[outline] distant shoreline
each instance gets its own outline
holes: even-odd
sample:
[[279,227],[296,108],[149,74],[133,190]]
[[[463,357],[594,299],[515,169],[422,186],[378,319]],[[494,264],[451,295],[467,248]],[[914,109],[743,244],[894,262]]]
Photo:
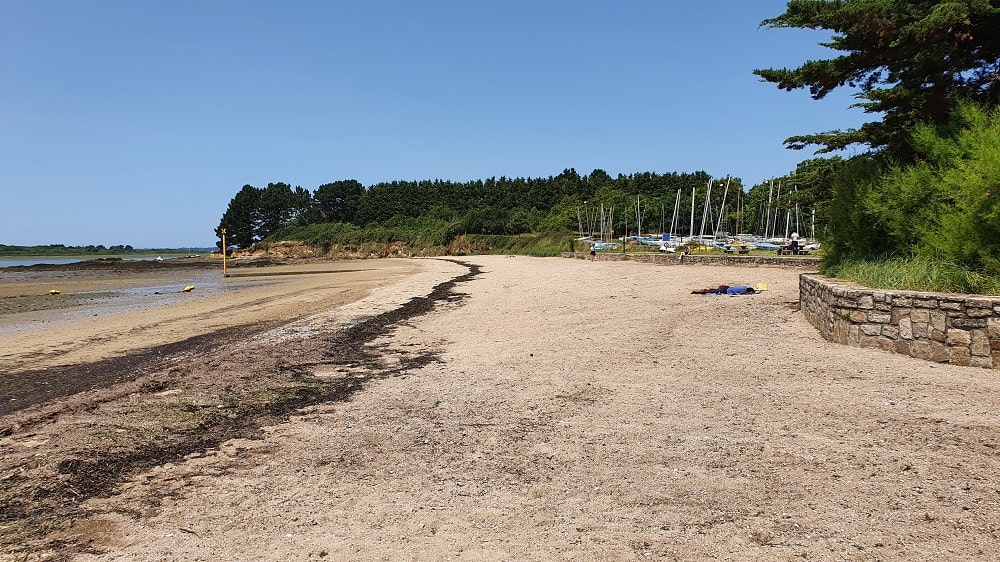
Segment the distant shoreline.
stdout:
[[62,266],[92,261],[126,261],[130,262],[141,261],[160,261],[175,260],[185,258],[202,258],[208,255],[208,251],[202,254],[176,253],[156,253],[136,252],[125,256],[117,255],[26,255],[10,256],[0,255],[0,269],[12,267],[23,267],[47,265],[56,266]]

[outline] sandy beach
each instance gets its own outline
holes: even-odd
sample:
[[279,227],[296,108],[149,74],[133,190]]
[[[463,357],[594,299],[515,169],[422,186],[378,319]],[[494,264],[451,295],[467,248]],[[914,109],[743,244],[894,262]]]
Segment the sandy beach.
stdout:
[[[217,289],[176,294],[191,279],[180,273],[155,283],[170,300],[95,312],[86,307],[0,315],[0,560],[928,560],[1000,560],[1000,380],[990,370],[934,364],[877,350],[843,347],[822,340],[797,310],[799,268],[658,265],[551,258],[471,256],[461,258],[310,263],[237,271]],[[691,295],[692,289],[721,283],[768,284],[763,294],[730,297]],[[48,290],[37,278],[6,294]],[[85,281],[62,292],[89,291]]]

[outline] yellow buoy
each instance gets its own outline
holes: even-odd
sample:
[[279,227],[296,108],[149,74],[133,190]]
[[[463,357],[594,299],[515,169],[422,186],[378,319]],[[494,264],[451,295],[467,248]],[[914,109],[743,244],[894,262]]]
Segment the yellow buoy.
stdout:
[[192,291],[195,287],[194,285],[188,285],[190,286],[186,286],[183,290],[184,292],[188,292]]
[[60,291],[56,289],[53,289],[49,291],[50,296],[51,295],[56,295],[60,294]]

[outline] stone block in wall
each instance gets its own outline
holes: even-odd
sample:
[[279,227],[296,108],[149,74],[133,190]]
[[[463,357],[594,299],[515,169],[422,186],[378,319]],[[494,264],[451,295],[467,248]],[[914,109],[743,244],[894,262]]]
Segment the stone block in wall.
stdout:
[[945,300],[941,300],[937,308],[948,311],[959,311],[963,310],[963,301]]
[[965,312],[968,317],[975,318],[987,318],[993,316],[993,312],[992,308],[967,308]]
[[913,301],[912,297],[906,296],[900,296],[896,295],[891,298],[891,304],[895,307],[909,308],[913,306]]
[[987,324],[988,332],[988,336],[992,339],[1000,339],[1000,318],[989,318]]
[[870,295],[861,295],[857,300],[857,307],[866,310],[870,310],[874,308],[874,298]]
[[[911,352],[911,342],[904,340],[897,340],[892,343],[894,344],[892,350],[893,351],[900,354],[906,355],[917,356]],[[929,355],[929,348],[928,353]]]
[[991,352],[991,345],[989,339],[984,331],[979,330],[971,332],[972,340],[969,346],[970,352],[973,356],[979,356],[981,357],[990,356]]
[[993,351],[992,356],[993,359],[992,364],[992,368],[996,369],[1000,369],[1000,351]]
[[939,308],[938,303],[938,299],[929,297],[923,297],[919,298],[913,298],[913,306],[916,308],[921,308],[934,309]]
[[983,318],[954,317],[949,319],[949,327],[964,329],[987,329],[987,319]]
[[970,361],[970,366],[984,368],[992,368],[992,358],[988,356],[984,357],[973,356]]
[[960,366],[970,366],[972,357],[968,348],[963,346],[948,347],[949,351],[948,361],[952,364]]
[[967,330],[952,328],[946,332],[946,343],[952,346],[959,345],[964,346],[968,346],[972,341],[971,333]]
[[885,351],[893,351],[896,342],[894,340],[884,337],[875,337],[876,345],[879,349]]
[[939,342],[946,342],[946,334],[944,331],[940,331],[935,329],[936,330],[932,330],[929,336],[931,340]]
[[838,317],[833,319],[833,325],[830,334],[833,341],[843,344],[848,344],[851,342],[850,335],[850,330],[853,325],[849,321],[845,321],[844,319]]
[[908,342],[908,346],[902,349],[908,349],[910,355],[917,358],[929,361],[940,362],[947,362],[949,359],[949,349],[944,345],[939,343],[924,340],[918,341]]
[[930,360],[938,362],[944,362],[948,361],[949,355],[948,348],[945,344],[936,342],[929,342],[931,350],[931,355]]
[[859,326],[860,333],[865,336],[877,336],[881,335],[881,324],[863,324]]
[[947,317],[945,313],[938,311],[930,311],[930,320],[933,330],[938,331],[944,332],[947,327]]
[[838,296],[833,299],[833,306],[840,308],[849,309],[853,309],[857,308],[856,302],[854,299],[840,296]]
[[847,340],[850,344],[857,345],[860,340],[860,331],[858,325],[850,325],[848,329]]
[[859,310],[852,310],[849,314],[850,320],[853,322],[862,323],[868,321],[868,315],[866,312]]
[[991,310],[996,303],[994,299],[978,297],[969,297],[964,300],[964,303],[967,309],[971,308]]
[[898,324],[901,318],[909,317],[911,313],[911,309],[907,308],[894,308],[891,313],[890,323],[894,324]]
[[867,320],[870,322],[887,324],[891,322],[891,314],[880,312],[872,311],[867,314]]
[[894,340],[899,339],[899,331],[898,326],[888,324],[882,326],[881,334],[884,336]]
[[926,323],[914,322],[911,321],[911,330],[913,339],[927,339],[929,336],[929,324]]
[[930,311],[926,309],[916,309],[911,312],[910,317],[913,322],[930,323]]
[[858,341],[858,347],[865,348],[879,348],[879,342],[877,341],[881,338],[860,334]]
[[900,319],[898,324],[899,328],[899,337],[903,339],[913,339],[912,324],[908,316]]

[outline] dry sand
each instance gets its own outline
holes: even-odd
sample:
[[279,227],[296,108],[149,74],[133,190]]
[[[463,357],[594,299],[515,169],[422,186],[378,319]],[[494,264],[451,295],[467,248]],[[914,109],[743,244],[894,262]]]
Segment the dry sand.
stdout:
[[[993,371],[933,364],[881,351],[840,346],[823,341],[797,311],[797,269],[653,265],[560,259],[478,256],[459,259],[482,269],[450,290],[466,297],[439,299],[429,311],[387,324],[361,346],[373,353],[361,356],[313,343],[416,296],[430,295],[435,285],[470,271],[461,264],[438,260],[400,260],[397,274],[356,302],[309,301],[290,284],[273,287],[312,315],[231,341],[219,341],[138,373],[137,379],[0,416],[1,484],[48,490],[37,502],[87,482],[84,467],[97,450],[116,462],[150,434],[164,440],[162,426],[183,427],[182,411],[201,423],[181,428],[195,434],[212,419],[201,412],[227,411],[267,379],[347,386],[344,394],[282,415],[254,418],[266,427],[184,450],[168,462],[131,463],[111,487],[62,494],[54,521],[17,504],[46,529],[30,533],[9,518],[2,530],[27,536],[23,545],[4,544],[8,558],[62,556],[72,560],[929,560],[1000,560],[999,381]],[[135,320],[128,338],[165,342],[186,330],[186,319],[158,308],[158,321]],[[735,297],[690,295],[692,287],[767,282],[764,294]],[[95,337],[87,350],[70,350],[86,358],[126,352],[113,338]],[[19,365],[19,352],[5,335],[1,338],[4,365]],[[231,308],[205,311],[210,330]],[[34,351],[52,365],[57,350]]]

